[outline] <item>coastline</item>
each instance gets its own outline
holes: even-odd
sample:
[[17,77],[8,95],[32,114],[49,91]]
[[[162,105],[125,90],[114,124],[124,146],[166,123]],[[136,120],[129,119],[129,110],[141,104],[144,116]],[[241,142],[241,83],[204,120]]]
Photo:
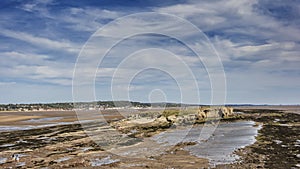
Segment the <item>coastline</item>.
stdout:
[[[149,168],[165,168],[169,167],[186,168],[199,168],[198,166],[205,168],[210,168],[208,159],[196,157],[185,150],[185,147],[191,146],[195,143],[181,143],[163,151],[159,154],[150,155],[142,158],[121,156],[100,145],[96,144],[83,130],[80,124],[69,124],[65,125],[60,125],[23,131],[2,132],[0,138],[0,147],[1,151],[0,156],[0,166],[4,168],[9,167],[16,167],[21,162],[25,162],[24,166],[19,167],[24,168],[30,167],[34,168],[47,167],[55,168],[72,167],[88,167],[97,162],[101,163],[96,167],[109,168],[144,168],[147,166]],[[298,154],[297,149],[298,143],[300,146],[300,139],[297,133],[299,133],[299,115],[294,113],[289,113],[281,111],[252,108],[254,110],[245,109],[243,113],[243,118],[226,120],[221,123],[230,123],[234,121],[251,120],[264,125],[258,132],[255,143],[239,149],[234,152],[242,158],[234,164],[222,164],[214,166],[216,168],[243,168],[247,167],[276,168],[282,168],[284,165],[274,163],[274,160],[280,161],[289,168],[297,167]],[[21,158],[19,163],[11,160],[11,155],[17,153],[25,155]],[[134,147],[141,143],[136,144],[130,140],[125,140],[125,145],[130,144]],[[114,136],[120,137],[125,134],[120,133]],[[55,119],[58,121],[64,120],[62,119]],[[111,136],[103,136],[109,138],[113,136]],[[279,156],[278,152],[283,154]],[[283,163],[289,160],[289,163]],[[19,123],[16,120],[15,124]],[[49,121],[42,123],[49,123]]]

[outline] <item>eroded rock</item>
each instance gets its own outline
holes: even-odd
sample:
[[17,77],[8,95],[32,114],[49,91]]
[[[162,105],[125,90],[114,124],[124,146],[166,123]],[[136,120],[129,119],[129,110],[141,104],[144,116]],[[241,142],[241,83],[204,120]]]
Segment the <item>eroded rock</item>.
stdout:
[[233,115],[233,109],[232,107],[218,106],[209,106],[211,107],[205,106],[200,106],[197,112],[197,119],[201,119],[214,118],[226,118],[232,115]]

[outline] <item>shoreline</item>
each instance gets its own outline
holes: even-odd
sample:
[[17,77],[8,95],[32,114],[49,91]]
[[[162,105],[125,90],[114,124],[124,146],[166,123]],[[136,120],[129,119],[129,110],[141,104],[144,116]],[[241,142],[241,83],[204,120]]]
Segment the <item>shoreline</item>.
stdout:
[[[91,140],[82,129],[81,124],[70,124],[64,125],[48,127],[23,131],[3,132],[0,138],[0,166],[5,168],[10,166],[14,167],[20,163],[11,161],[11,155],[17,153],[27,155],[21,158],[20,162],[25,162],[24,168],[29,167],[38,168],[47,166],[56,168],[71,167],[88,167],[97,160],[101,162],[105,159],[110,159],[111,163],[98,165],[104,168],[116,168],[120,167],[129,168],[145,168],[146,166],[149,168],[161,168],[174,167],[181,168],[185,166],[191,168],[198,166],[209,167],[208,159],[199,158],[184,150],[184,147],[192,145],[185,145],[194,143],[182,143],[173,147],[169,150],[164,151],[161,155],[148,156],[143,158],[127,158],[115,155],[100,145]],[[230,167],[241,168],[249,166],[267,168],[271,167],[280,168],[283,166],[272,163],[275,159],[283,162],[290,158],[294,160],[284,166],[292,167],[296,167],[298,158],[296,148],[299,140],[300,147],[300,139],[298,135],[300,122],[298,114],[279,111],[260,109],[249,110],[245,108],[243,118],[234,120],[222,121],[220,123],[230,123],[233,121],[251,120],[264,125],[258,132],[255,143],[239,149],[233,152],[241,157],[241,160],[233,164],[223,164],[214,166],[217,168],[225,168]],[[108,135],[104,134],[106,130],[96,132],[102,132],[107,139],[120,137],[124,134]],[[129,138],[124,140],[125,145],[135,143]],[[280,160],[276,158],[276,152],[281,152]],[[284,133],[276,134],[277,129]],[[70,158],[66,160],[61,158]]]

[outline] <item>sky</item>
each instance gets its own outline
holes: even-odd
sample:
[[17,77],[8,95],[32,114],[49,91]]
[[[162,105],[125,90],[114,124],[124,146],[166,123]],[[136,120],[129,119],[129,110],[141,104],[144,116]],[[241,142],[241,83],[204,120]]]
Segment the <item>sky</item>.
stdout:
[[146,102],[158,102],[162,101],[206,104],[215,103],[211,100],[228,104],[300,104],[300,1],[294,0],[200,0],[171,0],[160,1],[156,0],[99,0],[83,1],[33,0],[2,0],[0,6],[0,104],[17,103],[39,103],[100,100],[128,100]]

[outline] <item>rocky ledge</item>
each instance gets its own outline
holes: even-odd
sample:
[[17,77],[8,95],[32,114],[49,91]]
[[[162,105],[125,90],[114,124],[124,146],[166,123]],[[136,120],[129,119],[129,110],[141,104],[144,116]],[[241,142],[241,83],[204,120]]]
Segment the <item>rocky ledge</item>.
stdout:
[[234,113],[233,107],[217,106],[207,106],[205,107],[201,107],[197,108],[180,110],[181,109],[173,109],[165,110],[161,112],[148,112],[131,115],[131,116],[125,119],[115,122],[111,123],[111,127],[112,126],[119,131],[133,137],[149,137],[171,127],[198,124],[209,122],[213,123],[220,120],[234,120],[244,118],[240,115]]

